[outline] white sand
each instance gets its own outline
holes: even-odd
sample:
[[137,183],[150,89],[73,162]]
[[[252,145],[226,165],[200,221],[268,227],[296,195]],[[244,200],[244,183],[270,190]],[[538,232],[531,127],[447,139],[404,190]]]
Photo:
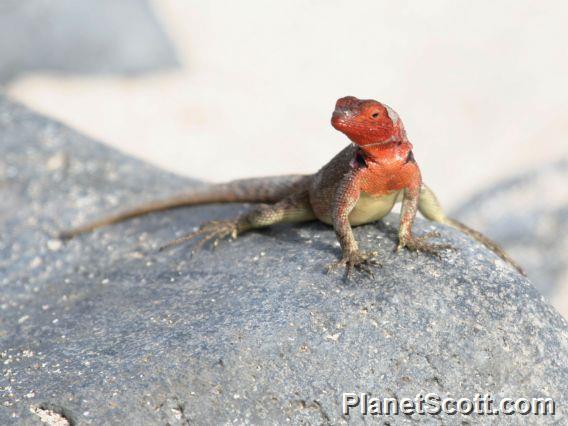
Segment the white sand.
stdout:
[[568,56],[566,50],[566,20],[568,3],[561,1],[461,1],[447,0],[420,2],[371,1],[302,1],[256,2],[155,0],[156,10],[175,43],[184,65],[182,70],[133,79],[84,77],[66,78],[34,74],[14,82],[8,89],[11,96],[115,147],[179,173],[210,180],[223,180],[242,176],[315,171],[347,143],[346,138],[332,129],[328,122],[336,98],[349,94],[381,100],[396,108],[405,123],[426,181],[437,191],[444,204],[451,206],[499,178],[568,154]]

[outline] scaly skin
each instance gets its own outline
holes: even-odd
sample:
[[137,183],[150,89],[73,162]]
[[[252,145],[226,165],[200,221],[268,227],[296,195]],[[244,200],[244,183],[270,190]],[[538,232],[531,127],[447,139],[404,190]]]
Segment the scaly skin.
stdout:
[[372,273],[371,266],[377,265],[376,252],[368,253],[360,251],[351,227],[380,220],[390,212],[397,201],[402,201],[397,250],[407,249],[436,255],[450,246],[430,244],[426,241],[433,233],[418,238],[412,232],[412,226],[418,210],[428,219],[454,227],[479,241],[524,274],[523,270],[496,244],[480,233],[456,221],[445,216],[434,194],[423,182],[402,122],[392,108],[373,100],[362,100],[350,96],[338,99],[331,121],[333,127],[345,134],[353,143],[338,154],[314,175],[297,175],[239,180],[223,184],[212,185],[175,198],[154,203],[108,217],[60,234],[65,239],[107,225],[152,212],[184,206],[217,202],[262,202],[234,220],[206,222],[197,231],[169,243],[163,248],[201,237],[194,250],[210,242],[216,245],[222,238],[235,238],[240,234],[249,230],[286,222],[303,222],[317,219],[333,226],[342,251],[342,259],[330,265],[329,270],[344,266],[349,277],[354,269]]

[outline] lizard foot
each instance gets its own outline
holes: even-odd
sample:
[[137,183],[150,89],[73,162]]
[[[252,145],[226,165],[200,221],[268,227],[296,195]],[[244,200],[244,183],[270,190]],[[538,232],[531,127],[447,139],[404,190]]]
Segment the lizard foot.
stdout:
[[185,236],[181,237],[169,242],[160,248],[159,252],[169,248],[194,239],[200,237],[202,238],[196,243],[192,249],[192,255],[198,251],[207,243],[211,241],[213,246],[217,246],[220,241],[227,238],[235,239],[237,237],[239,229],[237,220],[227,220],[225,221],[213,221],[207,222],[202,225],[195,231]]
[[420,251],[434,256],[441,259],[441,252],[445,250],[455,250],[455,248],[449,244],[432,244],[427,242],[428,239],[438,237],[441,235],[436,231],[432,231],[420,237],[412,236],[408,241],[404,242],[400,242],[398,246],[396,251],[399,252],[405,247],[411,251]]
[[379,267],[382,265],[375,259],[379,252],[364,252],[357,250],[358,251],[353,251],[343,255],[339,261],[334,262],[327,266],[327,273],[332,272],[342,267],[346,267],[346,277],[347,279],[351,278],[354,269],[363,272],[372,277],[374,277],[371,267]]

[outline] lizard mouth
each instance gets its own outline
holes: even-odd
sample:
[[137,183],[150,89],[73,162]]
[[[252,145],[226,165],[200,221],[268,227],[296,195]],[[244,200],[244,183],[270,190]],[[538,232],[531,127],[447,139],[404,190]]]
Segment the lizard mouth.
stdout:
[[349,122],[348,118],[344,114],[340,112],[334,111],[333,115],[332,113],[331,123],[334,128],[341,131],[349,127]]
[[364,148],[376,146],[388,145],[394,142],[398,142],[398,140],[393,136],[392,136],[388,139],[383,141],[373,142],[362,144],[360,144],[354,143],[362,148]]
[[359,123],[353,120],[354,114],[340,112],[334,111],[331,121],[332,126],[337,130],[344,132],[344,133],[350,130],[356,131],[367,132],[372,133],[373,129],[388,129],[390,126],[382,125],[374,122],[372,127],[365,123]]

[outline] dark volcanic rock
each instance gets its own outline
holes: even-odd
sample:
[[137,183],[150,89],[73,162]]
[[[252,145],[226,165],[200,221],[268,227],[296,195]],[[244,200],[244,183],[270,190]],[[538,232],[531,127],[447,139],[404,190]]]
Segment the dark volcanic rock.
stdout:
[[137,74],[177,66],[178,62],[172,45],[161,28],[146,0],[59,0],[55,1],[35,0],[1,0],[0,8],[0,83],[6,82],[22,73],[39,70],[63,73],[100,74]]
[[[232,217],[243,206],[206,206],[156,214],[82,236],[63,245],[49,236],[56,230],[140,201],[173,193],[195,184],[125,157],[62,126],[0,98],[0,327],[0,424],[31,424],[56,413],[72,422],[84,424],[170,424],[263,423],[322,424],[361,423],[365,420],[356,412],[349,417],[341,415],[342,392],[370,392],[372,396],[413,398],[419,391],[471,398],[477,393],[491,393],[497,397],[554,397],[560,411],[553,420],[564,422],[561,411],[568,401],[568,328],[564,319],[545,303],[530,283],[494,256],[459,233],[419,221],[417,232],[440,228],[444,240],[458,247],[440,260],[414,253],[394,254],[396,216],[386,223],[360,227],[354,231],[363,248],[379,250],[384,264],[373,279],[363,277],[346,284],[337,276],[321,272],[339,254],[333,231],[324,225],[279,226],[247,235],[190,259],[187,246],[159,254],[155,247],[209,219]],[[528,418],[400,415],[387,420],[396,424],[482,421],[520,422]]]
[[532,282],[567,318],[568,316],[568,158],[566,158],[500,182],[474,196],[456,210],[455,215],[500,242],[515,259],[525,267]]

